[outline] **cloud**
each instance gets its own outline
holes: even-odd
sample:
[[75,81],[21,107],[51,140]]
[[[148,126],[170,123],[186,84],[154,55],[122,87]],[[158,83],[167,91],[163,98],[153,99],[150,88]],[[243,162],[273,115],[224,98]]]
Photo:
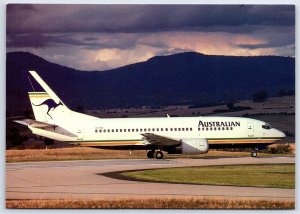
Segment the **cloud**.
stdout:
[[8,35],[7,46],[9,48],[27,47],[34,48],[43,48],[57,46],[77,46],[86,49],[92,49],[97,50],[103,48],[110,48],[129,49],[134,47],[136,42],[136,36],[128,34],[116,34],[112,37],[111,35],[107,34],[99,34],[91,33],[93,34],[81,33],[58,33],[54,34],[44,33],[29,33],[27,34],[16,34],[9,36]]
[[295,7],[291,5],[151,5],[79,5],[7,4],[7,51],[13,51],[18,50],[29,51],[56,63],[85,70],[104,70],[146,60],[156,55],[165,55],[188,51],[192,51],[214,55],[272,55],[295,56]]
[[[7,14],[8,26],[7,30],[8,34],[17,33],[46,33],[82,32],[129,33],[152,32],[189,30],[210,32],[220,30],[224,32],[231,32],[252,30],[252,26],[271,26],[293,26],[295,23],[295,7],[287,5],[248,5],[244,6],[236,5],[41,5],[19,5],[9,4]],[[242,28],[247,25],[249,28]]]

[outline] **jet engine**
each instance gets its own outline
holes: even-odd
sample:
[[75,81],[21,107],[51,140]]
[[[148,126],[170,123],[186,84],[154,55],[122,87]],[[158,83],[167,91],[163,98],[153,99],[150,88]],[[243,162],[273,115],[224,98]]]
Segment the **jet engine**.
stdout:
[[207,153],[209,149],[209,145],[207,140],[203,138],[196,138],[192,139],[188,138],[190,139],[182,139],[182,141],[181,145],[175,148],[170,148],[166,150],[169,154],[187,154],[185,153],[194,154],[200,154]]

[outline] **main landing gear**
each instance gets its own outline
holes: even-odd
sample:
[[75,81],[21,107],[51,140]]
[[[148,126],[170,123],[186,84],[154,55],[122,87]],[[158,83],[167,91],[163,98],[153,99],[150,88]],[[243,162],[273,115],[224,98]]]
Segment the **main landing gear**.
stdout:
[[258,151],[258,149],[256,148],[252,150],[251,153],[252,158],[253,157],[257,157]]
[[154,158],[154,155],[156,159],[163,159],[163,153],[164,152],[151,150],[147,152],[147,157],[150,159]]

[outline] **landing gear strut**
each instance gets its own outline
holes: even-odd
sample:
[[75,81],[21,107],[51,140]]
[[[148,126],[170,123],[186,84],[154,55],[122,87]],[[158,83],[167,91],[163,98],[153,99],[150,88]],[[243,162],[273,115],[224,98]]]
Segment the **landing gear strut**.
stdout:
[[147,152],[147,157],[150,159],[154,158],[154,155],[155,151],[153,150],[151,150]]
[[258,149],[256,148],[251,151],[251,156],[253,157],[257,157]]

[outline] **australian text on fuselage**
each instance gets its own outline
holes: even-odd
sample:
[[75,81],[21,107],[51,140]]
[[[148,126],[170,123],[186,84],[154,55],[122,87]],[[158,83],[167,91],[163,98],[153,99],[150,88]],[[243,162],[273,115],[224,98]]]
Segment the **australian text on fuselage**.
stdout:
[[198,127],[235,127],[240,126],[240,122],[236,121],[214,121],[204,122],[200,120],[198,124]]

